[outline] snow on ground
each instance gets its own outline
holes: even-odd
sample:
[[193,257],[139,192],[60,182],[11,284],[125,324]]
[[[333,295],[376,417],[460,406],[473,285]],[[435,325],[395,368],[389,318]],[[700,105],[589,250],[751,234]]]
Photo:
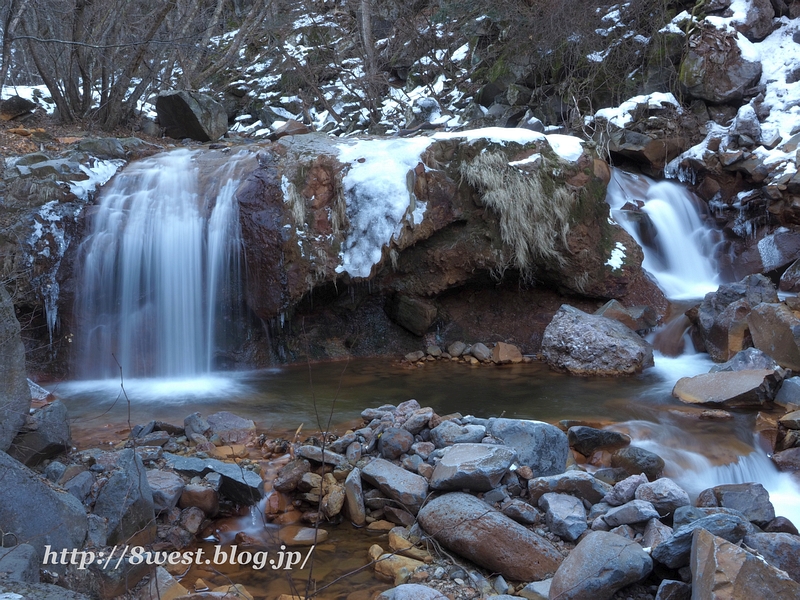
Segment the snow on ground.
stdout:
[[36,103],[45,110],[48,114],[52,114],[56,107],[50,95],[50,93],[45,85],[30,86],[5,85],[0,96],[0,100],[4,100],[14,96],[19,96]]
[[655,93],[636,96],[624,102],[617,107],[613,107],[601,109],[595,113],[595,117],[604,118],[609,122],[619,127],[623,128],[633,120],[633,113],[641,104],[647,104],[649,109],[654,109],[663,108],[665,104],[670,104],[677,107],[681,107],[679,103],[671,93]]

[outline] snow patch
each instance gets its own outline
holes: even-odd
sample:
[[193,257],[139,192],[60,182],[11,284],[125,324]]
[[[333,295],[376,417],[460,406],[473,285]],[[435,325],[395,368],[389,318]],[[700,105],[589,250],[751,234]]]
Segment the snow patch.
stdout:
[[612,249],[610,258],[604,264],[609,266],[614,270],[618,270],[622,268],[626,254],[626,247],[620,242],[616,242],[615,247]]

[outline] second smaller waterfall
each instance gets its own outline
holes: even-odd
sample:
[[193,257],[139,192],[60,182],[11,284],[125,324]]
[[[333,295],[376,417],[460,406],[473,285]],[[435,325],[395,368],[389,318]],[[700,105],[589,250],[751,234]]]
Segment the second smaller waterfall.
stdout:
[[631,234],[644,251],[643,267],[653,276],[667,297],[672,300],[701,298],[707,293],[716,290],[719,284],[714,253],[718,241],[717,233],[705,226],[700,217],[695,198],[681,185],[665,181],[657,182],[644,176],[631,174],[615,169],[608,187],[607,200],[615,220]]

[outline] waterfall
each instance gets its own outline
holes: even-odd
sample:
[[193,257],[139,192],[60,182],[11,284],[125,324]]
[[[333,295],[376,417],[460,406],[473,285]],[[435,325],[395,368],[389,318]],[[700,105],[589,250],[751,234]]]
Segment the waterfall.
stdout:
[[87,235],[79,249],[80,268],[76,310],[79,375],[88,378],[118,377],[120,365],[125,377],[188,377],[211,371],[217,348],[237,325],[237,312],[241,304],[241,238],[235,193],[241,167],[249,153],[233,156],[178,150],[132,163],[105,188],[93,213],[87,216]]
[[613,218],[634,238],[644,251],[643,267],[653,276],[664,293],[670,300],[702,298],[706,293],[717,290],[719,283],[714,252],[718,235],[703,224],[697,208],[698,202],[682,185],[667,181],[657,182],[644,176],[626,173],[615,169],[608,187],[607,198]]

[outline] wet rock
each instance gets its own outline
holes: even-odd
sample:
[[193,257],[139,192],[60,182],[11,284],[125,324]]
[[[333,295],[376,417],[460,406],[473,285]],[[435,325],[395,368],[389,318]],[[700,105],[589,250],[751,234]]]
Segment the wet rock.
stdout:
[[168,136],[177,139],[189,138],[203,142],[217,140],[227,132],[227,115],[223,106],[207,95],[202,93],[182,90],[160,92],[156,100],[156,109],[158,116],[158,122]]
[[718,104],[739,101],[747,89],[757,82],[761,74],[761,63],[743,55],[737,42],[736,35],[714,27],[705,20],[702,29],[691,36],[689,40],[689,48],[680,67],[680,82],[692,97]]
[[668,478],[660,478],[652,482],[643,484],[636,489],[635,498],[650,502],[662,517],[672,513],[680,507],[690,505],[690,499],[686,491]]
[[219,495],[217,491],[211,487],[205,486],[201,484],[190,484],[184,487],[180,496],[177,506],[182,509],[192,507],[196,507],[203,511],[206,516],[213,517],[219,512]]
[[[411,577],[414,572],[426,564],[421,561],[403,556],[386,553],[379,554],[374,560],[376,561],[373,566],[376,573],[384,579],[394,582],[395,585],[405,584]],[[373,552],[371,547],[370,553],[372,556]]]
[[211,434],[219,437],[220,441],[224,444],[246,444],[251,442],[255,439],[256,430],[255,423],[251,420],[242,418],[232,413],[225,411],[210,414],[207,420],[211,430]]
[[108,520],[108,544],[128,543],[136,539],[136,543],[144,544],[152,541],[155,533],[155,517],[153,496],[147,480],[146,470],[139,457],[129,448],[118,453],[118,459],[116,467],[98,494],[94,506],[93,513]]
[[760,483],[745,483],[743,484],[728,484],[716,486],[705,490],[700,493],[695,504],[699,507],[723,507],[737,510],[743,514],[748,520],[757,524],[763,525],[775,518],[774,508],[769,499],[769,493]]
[[542,342],[542,352],[546,360],[551,367],[578,375],[623,375],[637,373],[653,365],[652,347],[638,335],[616,320],[590,315],[568,305],[562,305],[545,330]]
[[31,403],[31,396],[26,377],[25,349],[20,336],[20,326],[14,311],[14,306],[4,286],[0,284],[0,356],[4,357],[0,363],[0,451],[6,451],[24,423]]
[[402,455],[408,453],[414,441],[414,436],[408,430],[391,427],[383,431],[378,442],[378,448],[382,457],[389,460],[393,460],[397,459]]
[[772,459],[780,471],[788,471],[795,472],[800,471],[800,447],[795,447],[772,454]]
[[774,371],[766,369],[753,369],[740,371],[725,371],[703,374],[692,377],[684,377],[678,380],[673,389],[672,394],[683,402],[694,404],[709,404],[733,408],[750,407],[758,407],[769,401],[774,397],[777,383]]
[[691,553],[692,589],[693,597],[704,598],[726,597],[735,600],[747,600],[757,598],[800,598],[800,584],[788,577],[786,573],[770,565],[755,555],[722,538],[702,529],[694,531]]
[[535,477],[562,474],[566,469],[566,462],[569,451],[569,447],[566,435],[558,428],[547,423],[536,421],[500,418],[490,418],[487,423],[486,432],[494,438],[502,442],[516,451],[521,465],[530,466]]
[[345,482],[345,496],[349,519],[357,526],[362,528],[366,523],[366,515],[360,469],[356,468],[347,476]]
[[647,476],[642,473],[636,475],[632,475],[616,483],[610,492],[609,491],[602,500],[611,506],[620,506],[634,499],[636,491],[639,486],[648,482]]
[[753,531],[753,526],[740,517],[728,514],[712,514],[693,521],[675,530],[671,538],[662,542],[651,552],[652,558],[670,568],[677,569],[688,565],[692,546],[693,535],[696,530],[706,530],[715,536],[719,536],[733,543],[738,543],[749,533]]
[[643,473],[652,481],[658,479],[662,474],[665,464],[663,459],[656,454],[636,446],[630,446],[617,450],[611,457],[611,466],[625,469],[629,474],[633,475]]
[[35,583],[39,583],[40,579],[39,571],[40,565],[40,559],[35,548],[28,544],[21,544],[7,548],[0,547],[0,579],[4,578],[13,581]]
[[288,546],[309,546],[322,543],[327,540],[329,535],[327,531],[323,529],[290,525],[281,527],[279,531],[279,539]]
[[[39,559],[43,558],[45,545],[49,545],[51,550],[58,552],[65,549],[70,551],[82,547],[87,533],[87,520],[84,508],[76,498],[67,492],[59,492],[49,487],[45,481],[32,471],[3,452],[0,452],[0,472],[2,472],[3,484],[0,488],[0,520],[4,535],[8,538],[26,542],[35,548]],[[55,572],[63,572],[64,568],[54,564]]]
[[423,336],[436,319],[437,309],[435,305],[425,300],[415,297],[402,294],[395,294],[386,303],[385,310],[390,319],[417,336]]
[[551,532],[568,541],[576,541],[587,528],[586,512],[582,502],[579,498],[565,494],[547,493],[540,497],[537,505],[544,511],[547,525]]
[[210,473],[218,473],[221,477],[219,492],[225,497],[239,504],[250,505],[256,503],[263,495],[263,481],[259,475],[236,464],[227,463],[214,459],[187,458],[164,452],[167,466],[176,471],[191,476],[204,476]]
[[632,307],[630,310],[617,300],[610,300],[593,314],[597,316],[601,316],[619,321],[631,330],[636,331],[647,330],[653,328],[657,323],[657,316],[652,307],[646,306]]
[[615,527],[619,525],[625,525],[645,522],[650,520],[659,518],[658,513],[650,503],[643,500],[632,500],[622,505],[611,509],[602,517],[610,527]]
[[786,572],[794,580],[800,583],[800,538],[796,535],[792,535],[788,533],[754,533],[746,536],[743,541],[744,545],[760,554],[773,566]]
[[432,442],[439,448],[443,448],[458,443],[479,443],[484,437],[487,429],[481,425],[460,425],[448,419],[432,429],[430,433]]
[[502,342],[497,342],[492,351],[492,361],[497,364],[521,363],[523,361],[523,357],[518,347]]
[[277,472],[273,485],[274,489],[282,492],[289,493],[295,490],[303,475],[310,472],[310,464],[308,460],[301,458],[290,461]]
[[800,430],[800,410],[799,410],[788,413],[779,419],[779,423],[784,427],[788,429],[796,430]]
[[36,412],[32,417],[32,421],[25,425],[14,439],[11,446],[8,450],[10,456],[29,466],[34,466],[49,458],[68,450],[70,446],[70,434],[66,407],[61,401],[58,400]]
[[575,450],[585,456],[591,456],[595,450],[602,449],[615,449],[629,445],[631,440],[626,434],[584,426],[572,426],[567,432],[568,441],[570,446]]
[[181,497],[184,490],[185,484],[182,478],[173,472],[158,470],[148,470],[146,474],[147,480],[153,495],[154,508],[157,513],[174,508]]
[[579,600],[587,598],[611,598],[617,590],[643,579],[649,575],[653,567],[652,560],[637,543],[608,532],[593,531],[582,540],[564,561],[554,576],[550,590],[550,598]]
[[736,353],[731,359],[721,364],[712,366],[709,372],[754,370],[760,369],[771,370],[780,370],[780,365],[771,357],[760,350],[751,347]]
[[773,358],[783,367],[794,370],[800,370],[800,349],[797,344],[800,339],[800,320],[785,304],[761,303],[753,308],[748,317],[748,322],[754,346]]
[[541,580],[555,572],[562,559],[560,553],[546,540],[500,513],[490,508],[482,501],[470,495],[462,493],[449,493],[434,499],[425,505],[418,515],[418,522],[426,532],[446,547],[485,568],[501,574],[508,579],[524,581]]
[[425,500],[428,490],[428,483],[426,479],[418,475],[414,474],[383,459],[375,459],[365,466],[362,471],[362,476],[367,482],[376,487],[388,497],[398,502],[405,508],[414,514],[418,512]]
[[441,490],[459,490],[468,489],[474,491],[488,491],[499,485],[500,481],[517,457],[516,452],[512,449],[505,446],[482,444],[454,444],[446,449],[435,467],[429,483],[432,489]]
[[583,471],[571,470],[564,473],[550,476],[533,478],[528,481],[528,490],[530,502],[536,503],[543,494],[551,492],[576,496],[593,504],[601,501],[605,495],[611,491],[611,486],[597,479],[590,474]]

